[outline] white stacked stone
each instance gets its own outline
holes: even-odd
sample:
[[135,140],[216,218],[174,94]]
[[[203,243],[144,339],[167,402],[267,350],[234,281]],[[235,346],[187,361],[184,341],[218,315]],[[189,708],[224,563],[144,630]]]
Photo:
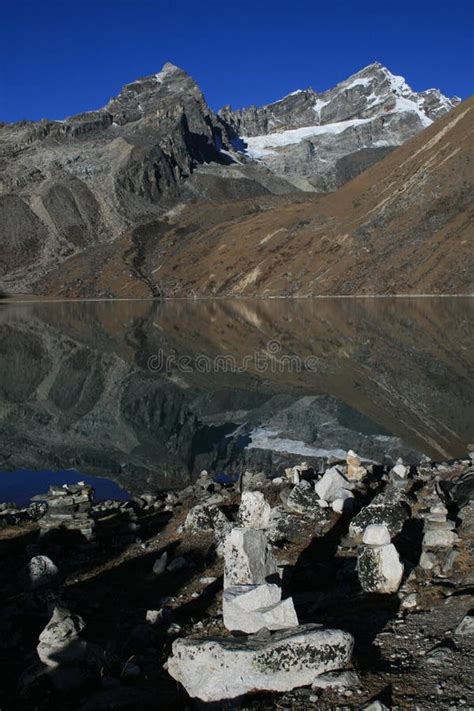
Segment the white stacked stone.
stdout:
[[232,529],[225,541],[224,548],[224,589],[233,585],[249,585],[265,583],[270,576],[277,574],[277,566],[266,537],[263,531],[249,528],[237,527]]
[[81,482],[75,485],[65,485],[61,487],[51,486],[44,500],[47,504],[47,511],[39,522],[41,536],[52,530],[65,529],[72,531],[77,531],[88,540],[92,540],[95,535],[95,522],[91,516],[94,491],[92,487]]
[[[318,506],[321,508],[331,507],[336,513],[341,513],[352,508],[354,495],[351,490],[354,485],[354,481],[358,481],[367,473],[364,468],[364,473],[356,471],[360,460],[351,449],[348,456],[347,479],[344,475],[341,467],[335,466],[328,469],[315,485],[315,492],[318,498]],[[349,480],[349,471],[354,478]]]
[[452,548],[457,541],[458,537],[454,530],[455,524],[447,519],[448,510],[438,497],[430,507],[428,514],[425,515],[424,532],[422,543],[422,552],[420,558],[419,564],[422,569],[435,573],[440,573],[449,556],[452,556]]
[[346,476],[348,480],[353,481],[360,481],[366,477],[368,472],[366,468],[362,466],[361,462],[362,462],[361,458],[352,450],[349,450],[346,457],[347,471]]
[[281,587],[276,584],[265,583],[258,585],[250,585],[232,586],[224,590],[223,597],[223,619],[225,627],[231,631],[239,631],[249,634],[259,632],[263,627],[272,630],[276,630],[294,627],[298,625],[298,620],[292,599],[281,600]]
[[358,561],[357,566],[359,579],[361,586],[366,592],[385,593],[395,593],[400,587],[404,569],[395,546],[391,542],[390,534],[387,526],[374,524],[367,526],[364,532],[362,545],[358,548]]
[[281,600],[281,585],[266,580],[269,578],[278,579],[277,564],[272,554],[265,534],[260,530],[249,528],[234,528],[226,540],[224,548],[225,553],[224,576],[223,611],[224,624],[228,630],[254,633],[265,627],[271,630],[276,630],[296,626],[298,622],[292,599]]

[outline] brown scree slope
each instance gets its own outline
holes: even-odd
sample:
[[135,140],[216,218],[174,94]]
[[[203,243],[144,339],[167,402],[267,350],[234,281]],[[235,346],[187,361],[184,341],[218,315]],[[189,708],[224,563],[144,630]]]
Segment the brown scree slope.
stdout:
[[148,296],[161,292],[168,296],[299,296],[373,294],[442,294],[473,293],[474,231],[473,184],[474,98],[470,99],[336,192],[320,197],[302,193],[286,196],[265,196],[230,203],[198,202],[172,210],[166,218],[134,231],[113,244],[96,248],[67,262],[36,285],[39,292],[60,295]]

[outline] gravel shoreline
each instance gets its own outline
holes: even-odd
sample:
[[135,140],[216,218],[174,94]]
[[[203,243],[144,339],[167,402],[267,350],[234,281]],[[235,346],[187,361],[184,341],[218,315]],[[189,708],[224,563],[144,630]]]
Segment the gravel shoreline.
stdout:
[[[415,467],[364,465],[350,452],[346,462],[329,462],[317,473],[301,462],[270,480],[263,473],[243,473],[237,481],[216,482],[204,472],[193,485],[179,491],[152,492],[124,501],[95,502],[88,486],[55,487],[41,500],[22,510],[7,504],[0,505],[0,530],[2,611],[0,615],[0,662],[4,671],[0,699],[2,711],[17,709],[186,709],[208,707],[203,701],[192,697],[171,676],[182,639],[205,650],[208,639],[235,640],[236,645],[272,645],[281,633],[265,629],[245,635],[223,625],[223,574],[226,570],[225,591],[237,582],[262,593],[275,592],[275,579],[269,586],[250,561],[246,580],[239,566],[246,551],[231,559],[228,544],[231,531],[244,531],[264,542],[286,610],[293,603],[299,627],[285,617],[288,634],[318,626],[353,636],[354,649],[344,670],[314,676],[314,682],[275,693],[270,673],[265,690],[228,699],[225,688],[214,690],[216,708],[359,709],[474,709],[474,624],[472,615],[474,586],[474,468],[472,458],[442,463],[427,461]],[[244,623],[259,626],[260,607]],[[203,697],[208,680],[203,678],[199,693]],[[210,680],[218,684],[218,671]]]

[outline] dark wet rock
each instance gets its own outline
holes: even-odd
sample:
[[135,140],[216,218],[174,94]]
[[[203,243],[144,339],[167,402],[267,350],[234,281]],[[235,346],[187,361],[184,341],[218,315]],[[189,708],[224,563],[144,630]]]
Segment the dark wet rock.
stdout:
[[445,480],[441,479],[437,484],[438,491],[444,497],[447,502],[453,502],[460,508],[464,507],[472,500],[474,500],[474,469],[469,469],[456,480]]
[[109,688],[99,692],[91,694],[80,706],[80,711],[111,711],[115,709],[120,710],[129,711],[132,709],[149,708],[151,704],[155,702],[154,696],[145,690],[138,688],[118,684],[115,688]]

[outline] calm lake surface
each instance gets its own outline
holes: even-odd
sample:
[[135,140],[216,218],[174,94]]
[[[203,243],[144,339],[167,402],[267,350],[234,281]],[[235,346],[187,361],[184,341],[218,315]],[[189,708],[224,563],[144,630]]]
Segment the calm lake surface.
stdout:
[[363,299],[122,302],[3,304],[0,308],[0,500],[24,500],[58,482],[58,469],[78,478],[101,476],[118,486],[101,490],[101,498],[116,496],[119,487],[132,493],[187,484],[203,467],[217,474],[232,473],[243,467],[273,471],[303,459],[312,462],[330,452],[339,457],[350,447],[369,460],[403,457],[414,463],[424,454],[437,460],[464,456],[474,449],[474,299],[465,298]]

